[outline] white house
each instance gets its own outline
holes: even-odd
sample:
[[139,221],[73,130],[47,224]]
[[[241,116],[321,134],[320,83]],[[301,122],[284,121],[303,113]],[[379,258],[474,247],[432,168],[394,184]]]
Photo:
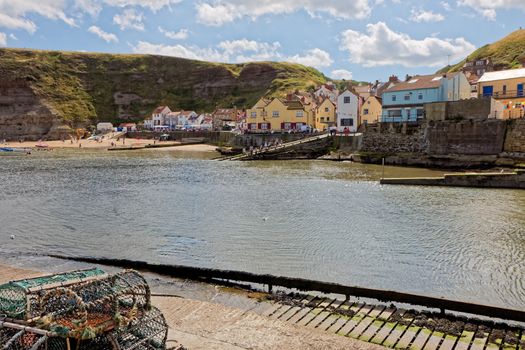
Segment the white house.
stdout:
[[154,126],[153,121],[151,118],[148,118],[144,120],[144,124],[143,124],[145,129],[153,129]]
[[178,119],[178,127],[181,127],[186,128],[191,124],[191,120],[199,116],[198,115],[197,113],[193,111],[180,111],[179,114],[180,112]]
[[314,93],[314,94],[317,99],[328,98],[334,103],[336,103],[339,92],[335,85],[332,83],[328,83],[320,86]]
[[339,132],[343,132],[346,127],[350,132],[356,132],[358,127],[359,107],[359,97],[354,93],[348,90],[346,90],[338,96],[337,101],[337,128]]
[[178,124],[179,116],[180,116],[180,112],[171,112],[167,114],[165,118],[165,125],[169,126],[170,129],[175,129]]
[[154,126],[162,126],[166,125],[165,120],[166,116],[171,112],[170,108],[166,106],[160,106],[156,108],[152,114],[153,127]]
[[113,123],[106,122],[101,122],[97,124],[97,131],[102,132],[107,132],[115,130],[112,124]]

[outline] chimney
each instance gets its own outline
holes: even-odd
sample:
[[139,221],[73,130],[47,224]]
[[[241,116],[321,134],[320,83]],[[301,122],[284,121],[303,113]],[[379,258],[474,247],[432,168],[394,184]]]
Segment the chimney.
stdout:
[[389,82],[394,83],[400,82],[399,81],[399,80],[397,76],[395,75],[391,75],[389,78]]
[[405,81],[409,81],[412,77],[410,75],[406,74]]

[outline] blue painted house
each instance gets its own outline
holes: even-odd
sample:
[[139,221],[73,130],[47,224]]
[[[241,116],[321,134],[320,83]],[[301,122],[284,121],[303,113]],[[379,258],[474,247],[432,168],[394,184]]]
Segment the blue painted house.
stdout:
[[395,122],[416,121],[424,118],[424,104],[436,102],[455,101],[470,98],[470,93],[471,87],[464,73],[460,72],[456,73],[419,76],[413,77],[406,81],[395,85],[384,91],[382,97],[382,122]]

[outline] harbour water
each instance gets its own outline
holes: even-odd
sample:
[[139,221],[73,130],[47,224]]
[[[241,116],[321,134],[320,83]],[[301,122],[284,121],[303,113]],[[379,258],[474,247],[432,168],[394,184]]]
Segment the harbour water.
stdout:
[[[143,151],[117,154],[109,152],[64,150],[37,153],[31,156],[0,158],[0,259],[7,263],[16,256],[30,261],[35,254],[55,254],[135,259],[155,263],[178,264],[266,273],[417,293],[516,308],[525,308],[525,191],[429,187],[382,186],[377,184],[382,172],[381,166],[316,161],[264,162],[216,162],[209,159],[215,154]],[[439,171],[386,167],[385,176],[395,177],[443,175]]]

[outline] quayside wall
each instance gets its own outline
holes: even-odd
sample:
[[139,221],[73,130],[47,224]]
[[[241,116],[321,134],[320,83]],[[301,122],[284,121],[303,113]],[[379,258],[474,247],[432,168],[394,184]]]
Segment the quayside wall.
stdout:
[[406,123],[383,123],[366,126],[363,135],[362,145],[357,159],[369,163],[380,163],[384,157],[387,164],[434,167],[465,168],[473,168],[503,166],[512,166],[525,161],[525,119],[506,120],[492,119],[483,119],[437,120],[431,120],[414,124]]

